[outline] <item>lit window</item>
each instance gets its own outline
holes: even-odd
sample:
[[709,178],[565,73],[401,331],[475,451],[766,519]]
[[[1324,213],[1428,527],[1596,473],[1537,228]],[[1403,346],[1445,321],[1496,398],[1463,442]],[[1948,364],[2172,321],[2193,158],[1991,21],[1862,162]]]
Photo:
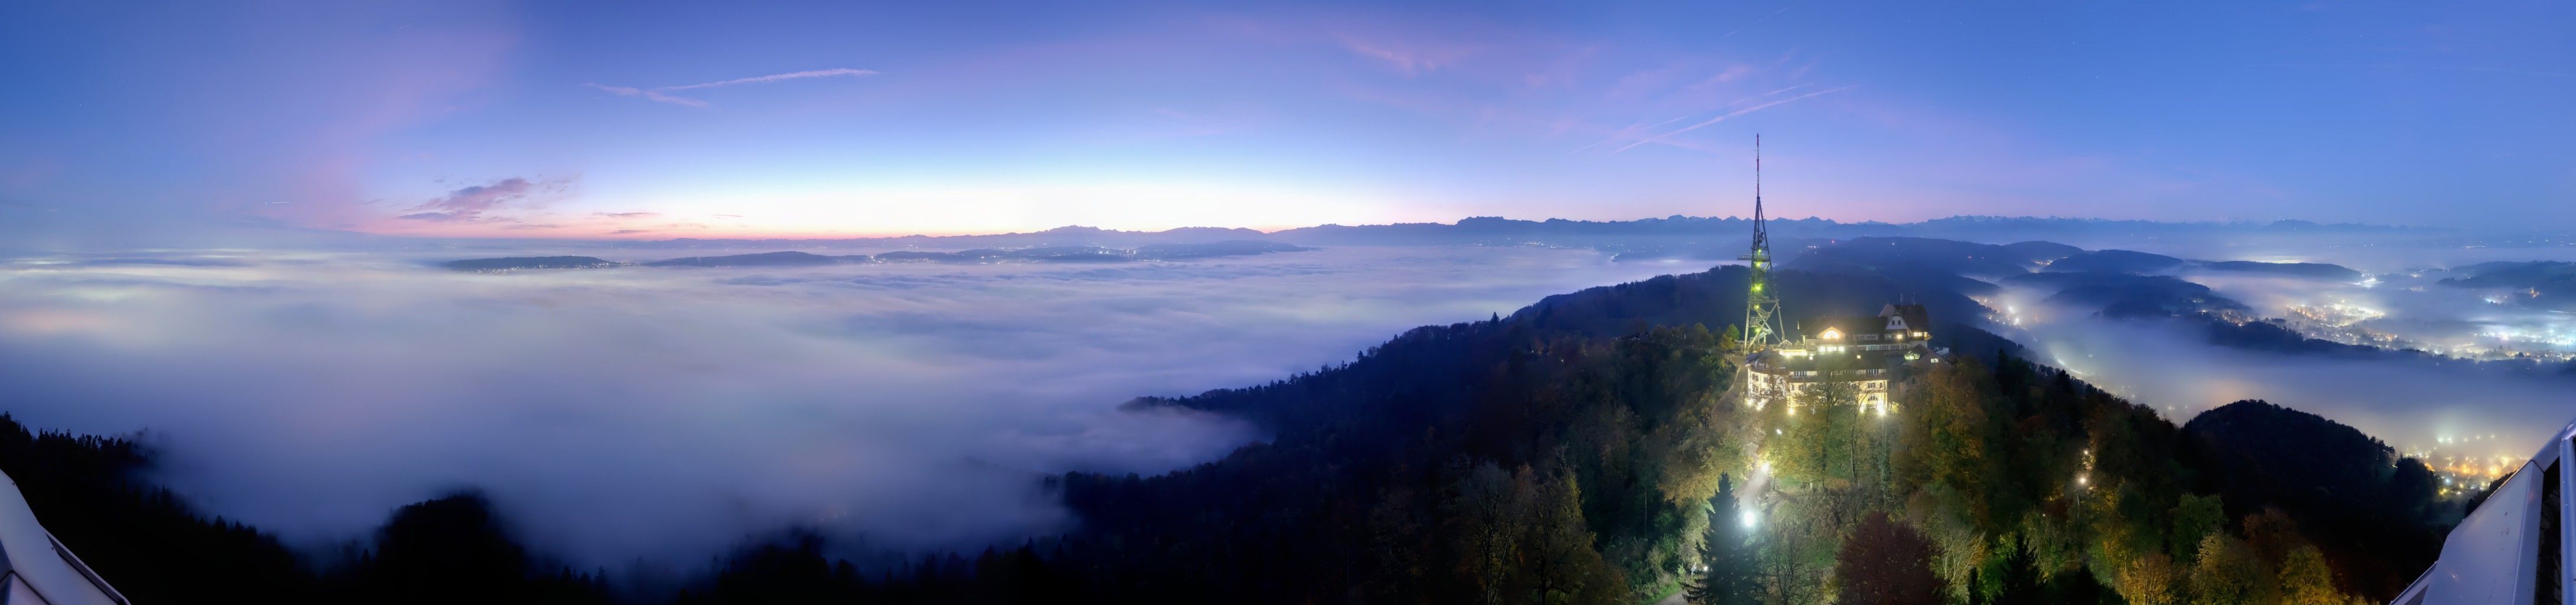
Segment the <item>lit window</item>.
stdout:
[[1843,336],[1841,332],[1834,328],[1828,328],[1818,335],[1821,339],[1831,340],[1839,339]]

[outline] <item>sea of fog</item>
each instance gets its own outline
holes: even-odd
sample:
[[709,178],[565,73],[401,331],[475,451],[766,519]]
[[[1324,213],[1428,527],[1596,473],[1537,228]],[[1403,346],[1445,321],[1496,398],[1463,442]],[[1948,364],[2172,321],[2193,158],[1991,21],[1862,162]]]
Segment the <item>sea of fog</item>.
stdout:
[[[461,488],[482,488],[541,551],[585,565],[693,561],[792,526],[887,550],[966,547],[1057,531],[1075,522],[1040,485],[1044,475],[1071,470],[1157,473],[1213,459],[1261,435],[1230,419],[1170,410],[1121,410],[1124,401],[1262,383],[1342,361],[1406,328],[1506,314],[1550,294],[1706,268],[1692,263],[1615,263],[1594,250],[1524,247],[1345,247],[1168,263],[958,265],[904,264],[774,268],[624,268],[477,274],[438,270],[433,263],[476,253],[175,251],[0,259],[0,410],[41,429],[139,436],[163,454],[155,475],[205,511],[253,523],[310,548],[360,539],[395,507]],[[2035,356],[2181,420],[2236,399],[2264,399],[2354,425],[2408,451],[2518,456],[2576,414],[2576,377],[2407,361],[2297,356],[2216,346],[2176,322],[2097,319],[2087,308],[2056,308],[2018,289],[1997,298],[2022,324],[1999,330],[2036,348]],[[2343,303],[2377,309],[2417,340],[2472,338],[2498,327],[2576,329],[2576,317],[2485,303],[2473,293],[2435,287],[2185,274],[2271,318],[2293,305]],[[2576,248],[2535,249],[2133,242],[2122,246],[2202,259],[2332,261],[2375,272],[2496,260],[2569,259]]]
[[1210,460],[1261,436],[1238,421],[1183,412],[1120,410],[1132,398],[1257,384],[1340,362],[1410,326],[1484,319],[1562,292],[1705,268],[1693,265],[1614,263],[1593,250],[1475,247],[1354,247],[1184,262],[1087,265],[848,265],[805,268],[625,268],[472,274],[431,267],[454,256],[415,253],[174,251],[0,260],[0,409],[39,429],[139,436],[163,454],[155,475],[203,510],[278,531],[292,543],[316,547],[361,538],[398,506],[468,487],[483,489],[541,551],[589,566],[638,560],[694,561],[789,527],[809,528],[889,550],[969,546],[1063,529],[1072,519],[1040,486],[1043,475],[1071,470],[1156,473]]
[[[2496,364],[2433,363],[2419,358],[2362,359],[2241,349],[2211,344],[2198,326],[2162,320],[2106,320],[2095,316],[2096,307],[2043,303],[2048,293],[2010,287],[1992,302],[2011,310],[1998,331],[2033,348],[2039,361],[2071,370],[2087,381],[2157,409],[2179,423],[2206,409],[2243,399],[2261,399],[2352,425],[2407,453],[2426,454],[2434,461],[2506,458],[2521,460],[2576,416],[2576,374],[2558,373],[2559,365],[2532,372]],[[2550,334],[2561,344],[2510,343],[2519,350],[2569,352],[2566,338],[2576,334],[2576,315],[2495,301],[2484,292],[2439,285],[2433,272],[2415,278],[2396,271],[2498,261],[2576,259],[2576,246],[2511,249],[2451,246],[2343,246],[2299,248],[2249,241],[2232,250],[2178,246],[2131,245],[2189,259],[2335,262],[2381,275],[2371,283],[2235,274],[2186,273],[2178,275],[2252,308],[2250,315],[2265,318],[2287,317],[2292,306],[2344,305],[2380,316],[2362,325],[2432,348],[2505,345],[2502,335]]]

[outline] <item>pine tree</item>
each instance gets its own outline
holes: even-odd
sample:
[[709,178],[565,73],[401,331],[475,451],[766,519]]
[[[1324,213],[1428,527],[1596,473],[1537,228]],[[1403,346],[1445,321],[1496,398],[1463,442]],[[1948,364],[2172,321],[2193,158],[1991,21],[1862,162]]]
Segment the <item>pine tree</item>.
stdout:
[[1730,605],[1756,603],[1754,560],[1746,529],[1740,521],[1740,513],[1730,477],[1721,475],[1717,494],[1710,500],[1708,529],[1698,553],[1703,567],[1700,577],[1687,585],[1685,595],[1689,603],[1697,605]]
[[2035,605],[2051,601],[2042,592],[2040,574],[2027,540],[2019,534],[2015,534],[2008,543],[2008,548],[2001,571],[2005,572],[1993,601],[1994,605]]

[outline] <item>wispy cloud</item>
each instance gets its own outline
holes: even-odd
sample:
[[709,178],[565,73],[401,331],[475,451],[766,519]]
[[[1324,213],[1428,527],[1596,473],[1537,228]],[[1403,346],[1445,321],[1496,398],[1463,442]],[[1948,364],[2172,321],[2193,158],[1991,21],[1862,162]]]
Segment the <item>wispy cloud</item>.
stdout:
[[484,220],[484,213],[508,204],[525,201],[541,193],[560,193],[571,185],[569,180],[532,181],[519,177],[511,177],[487,184],[464,187],[407,209],[399,219],[436,222],[471,222]]
[[1648,131],[1668,125],[1691,117],[1686,115],[1649,125],[1635,125],[1622,129],[1610,138],[1580,147],[1568,152],[1569,155],[1590,149],[1631,136],[1637,133]]
[[643,211],[635,212],[597,212],[593,214],[597,216],[609,218],[642,218],[658,216],[662,213],[657,212]]
[[[1639,122],[1620,129],[1612,133],[1606,138],[1566,152],[1570,155],[1610,144],[1625,142],[1641,142],[1680,133],[1682,131],[1649,137],[1639,138],[1643,134],[1692,118],[1696,114],[1687,114],[1650,124]],[[1725,103],[1720,108],[1742,104],[1747,102],[1770,98],[1809,87],[1811,85],[1800,84],[1777,89]],[[1757,110],[1762,107],[1751,108]]]
[[1767,20],[1772,17],[1785,12],[1797,4],[1792,2],[1776,10],[1725,33],[1714,40],[1724,40],[1742,31]]
[[585,83],[588,87],[620,96],[639,96],[653,101],[699,108],[709,107],[710,103],[700,99],[667,94],[667,92],[803,79],[834,77],[861,77],[882,73],[874,70],[846,68],[800,71],[694,84],[653,88],[644,88]]
[[666,87],[661,90],[686,90],[800,79],[846,76],[860,77],[880,74],[876,70],[844,68],[829,69],[792,72],[688,85]]
[[1615,149],[1612,153],[1623,152],[1631,148],[1661,139],[1685,133],[1734,118],[1797,101],[1856,88],[1858,85],[1849,85],[1767,102],[1726,113],[1704,121],[1676,130],[1662,134],[1644,138]]
[[1344,33],[1338,39],[1351,53],[1385,62],[1408,76],[1417,75],[1453,66],[1480,51],[1475,46],[1454,44],[1425,44],[1409,43],[1398,40],[1366,40]]
[[2555,78],[2565,78],[2570,76],[2565,73],[2484,66],[2439,65],[2411,65],[2387,63],[2379,64],[2339,63],[2330,64],[2316,63],[2275,63],[2271,64],[2255,64],[2250,67],[2283,68],[2348,68],[2402,70],[2416,69],[2511,74]]
[[621,96],[640,96],[649,100],[660,102],[699,108],[708,107],[710,104],[702,100],[665,94],[657,90],[649,90],[630,87],[611,86],[594,83],[585,83],[589,87]]

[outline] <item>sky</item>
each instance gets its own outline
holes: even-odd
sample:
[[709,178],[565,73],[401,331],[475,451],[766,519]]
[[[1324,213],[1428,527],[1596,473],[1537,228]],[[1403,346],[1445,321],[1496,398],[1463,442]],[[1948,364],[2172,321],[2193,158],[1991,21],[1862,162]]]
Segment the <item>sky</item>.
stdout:
[[1899,222],[1966,214],[2193,220],[2303,220],[2518,229],[2576,221],[2576,5],[2562,2],[2426,3],[2057,2],[1909,3],[1765,0],[1756,2],[1552,3],[639,3],[561,2],[176,3],[148,8],[78,3],[10,3],[0,18],[0,236],[62,247],[145,246],[227,232],[553,238],[818,237],[1030,231],[1070,224],[1129,229],[1451,221],[1468,215],[1606,220],[1743,214],[1754,134],[1764,134],[1765,194],[1776,215]]

